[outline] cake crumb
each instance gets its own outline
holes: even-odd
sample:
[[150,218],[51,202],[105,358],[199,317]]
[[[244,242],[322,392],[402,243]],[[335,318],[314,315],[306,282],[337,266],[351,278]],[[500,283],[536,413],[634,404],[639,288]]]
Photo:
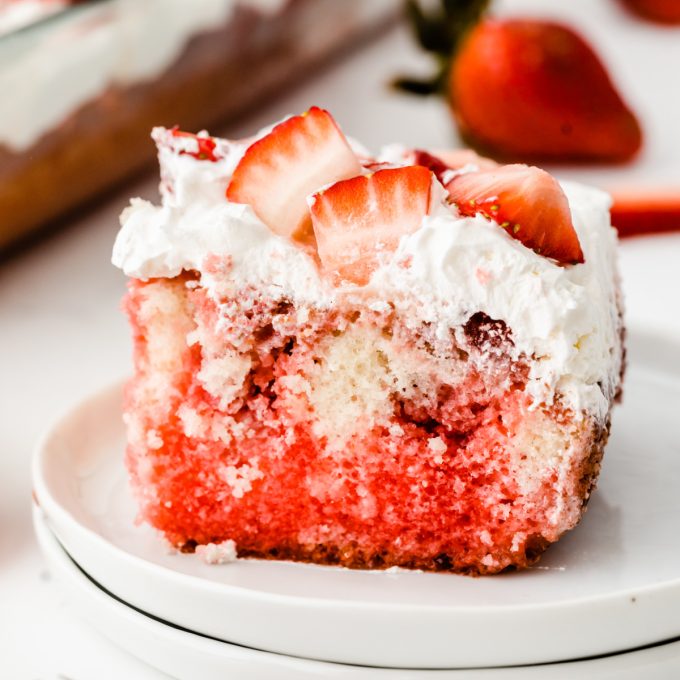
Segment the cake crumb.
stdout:
[[480,560],[481,564],[482,564],[487,567],[492,567],[496,566],[497,562],[495,558],[491,554],[487,554]]
[[443,464],[443,455],[447,450],[447,446],[440,436],[432,438],[428,441],[428,448],[434,455],[433,460],[436,465],[440,465]]
[[203,545],[198,545],[195,550],[195,554],[204,562],[210,565],[231,563],[237,560],[237,554],[236,545],[233,540],[229,539],[218,544],[210,543]]
[[264,474],[258,469],[258,458],[253,458],[250,465],[245,463],[238,467],[232,465],[224,467],[221,471],[221,477],[231,489],[234,498],[241,498],[247,493],[252,491],[252,482],[263,478]]
[[517,532],[513,537],[511,546],[511,550],[514,552],[518,551],[523,542],[526,540],[526,534],[523,532]]
[[150,429],[146,435],[147,444],[150,449],[156,450],[162,448],[163,444],[163,440],[155,429]]

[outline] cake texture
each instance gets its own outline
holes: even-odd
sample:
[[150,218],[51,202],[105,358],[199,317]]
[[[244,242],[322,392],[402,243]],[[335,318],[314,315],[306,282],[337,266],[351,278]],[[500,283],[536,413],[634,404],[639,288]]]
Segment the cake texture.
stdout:
[[199,546],[227,546],[231,556],[307,561],[357,568],[398,567],[480,574],[533,564],[547,546],[579,522],[598,474],[609,431],[611,406],[620,392],[623,361],[621,304],[607,194],[575,184],[560,185],[544,171],[524,166],[499,166],[466,152],[434,154],[391,146],[375,157],[344,137],[328,112],[313,108],[249,139],[236,142],[159,128],[154,131],[161,167],[161,206],[137,199],[123,213],[112,260],[132,278],[124,303],[134,334],[135,372],[126,389],[127,463],[142,519],[161,531],[172,545],[191,553]]

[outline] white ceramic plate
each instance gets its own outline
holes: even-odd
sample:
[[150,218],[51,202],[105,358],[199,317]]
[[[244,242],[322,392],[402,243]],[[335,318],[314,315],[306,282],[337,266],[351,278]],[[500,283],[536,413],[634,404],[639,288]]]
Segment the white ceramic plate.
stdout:
[[110,592],[135,607],[190,630],[254,648],[329,661],[406,668],[445,668],[513,665],[573,659],[620,651],[680,636],[680,456],[678,450],[680,415],[680,351],[677,345],[633,335],[624,405],[617,410],[601,481],[582,525],[549,550],[537,568],[524,572],[479,579],[445,574],[365,572],[291,563],[247,560],[220,566],[204,565],[195,555],[172,554],[152,529],[134,524],[135,510],[122,465],[124,438],[120,417],[120,387],[109,388],[69,412],[48,434],[35,457],[34,481],[37,498],[60,542],[85,571]]
[[259,651],[215,640],[182,630],[137,611],[108,594],[86,575],[64,550],[48,526],[42,511],[36,508],[34,515],[34,525],[39,542],[50,567],[65,588],[78,613],[110,641],[158,669],[180,680],[223,680],[228,677],[243,680],[323,680],[418,680],[425,678],[436,680],[571,680],[575,677],[585,680],[666,680],[680,675],[680,642],[674,642],[628,653],[585,661],[526,667],[466,670],[405,670],[372,668],[314,661]]

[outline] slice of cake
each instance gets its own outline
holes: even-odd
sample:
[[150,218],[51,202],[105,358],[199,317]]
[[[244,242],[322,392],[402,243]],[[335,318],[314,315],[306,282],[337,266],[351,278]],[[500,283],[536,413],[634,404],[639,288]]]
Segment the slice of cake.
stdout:
[[546,547],[578,523],[595,482],[608,433],[611,405],[621,388],[623,327],[608,196],[573,183],[562,187],[541,169],[518,165],[502,167],[464,152],[434,154],[392,147],[375,159],[347,140],[327,111],[315,108],[241,142],[156,128],[161,166],[161,207],[136,199],[124,213],[112,260],[132,278],[124,304],[135,335],[135,372],[126,389],[127,463],[143,518],[182,550],[222,543],[240,556],[307,561],[358,568],[401,567],[483,574],[532,564]]

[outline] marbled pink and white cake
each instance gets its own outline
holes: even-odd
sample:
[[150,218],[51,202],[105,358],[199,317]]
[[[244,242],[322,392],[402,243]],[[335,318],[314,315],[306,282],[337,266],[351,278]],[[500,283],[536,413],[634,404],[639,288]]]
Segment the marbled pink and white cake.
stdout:
[[212,543],[244,557],[299,560],[361,568],[402,567],[484,574],[532,564],[546,547],[578,523],[595,482],[609,430],[611,405],[620,391],[623,360],[621,308],[608,197],[595,189],[559,183],[537,167],[496,165],[466,153],[441,154],[391,147],[375,158],[347,140],[327,111],[315,108],[241,142],[156,128],[161,165],[161,206],[135,199],[124,213],[112,260],[132,278],[125,304],[135,337],[135,373],[126,389],[127,463],[143,518],[184,551]]

